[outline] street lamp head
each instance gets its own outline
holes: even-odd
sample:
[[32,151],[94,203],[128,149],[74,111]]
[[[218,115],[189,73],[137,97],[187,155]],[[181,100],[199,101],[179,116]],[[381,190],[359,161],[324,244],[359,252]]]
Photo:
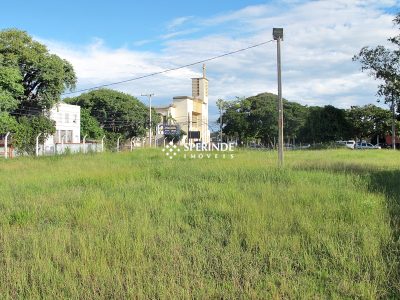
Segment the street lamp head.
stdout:
[[274,40],[279,40],[277,39],[283,40],[283,28],[273,28],[273,36]]

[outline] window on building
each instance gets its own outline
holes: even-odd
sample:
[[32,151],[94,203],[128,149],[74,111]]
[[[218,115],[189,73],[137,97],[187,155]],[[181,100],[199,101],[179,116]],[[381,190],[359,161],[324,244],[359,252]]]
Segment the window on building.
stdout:
[[60,133],[61,138],[60,142],[61,142],[65,143],[66,141],[66,131],[65,130],[61,130]]
[[56,131],[53,138],[54,139],[54,143],[59,143],[61,142],[60,137],[60,132],[61,131],[57,130]]
[[71,130],[57,130],[55,134],[54,135],[54,143],[72,143],[73,141],[73,131]]
[[65,139],[66,143],[72,143],[73,141],[73,131],[71,130],[67,130],[66,133],[66,137]]
[[69,123],[69,113],[66,113],[65,116],[65,123]]

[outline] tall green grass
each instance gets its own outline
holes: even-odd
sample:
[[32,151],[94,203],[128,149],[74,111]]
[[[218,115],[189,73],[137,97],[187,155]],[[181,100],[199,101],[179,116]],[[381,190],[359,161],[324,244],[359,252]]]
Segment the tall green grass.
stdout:
[[298,299],[353,298],[368,299],[400,297],[399,252],[400,153],[388,151],[311,151],[287,152],[285,169],[277,169],[276,152],[237,152],[234,159],[166,159],[160,150],[138,150],[131,153],[68,156],[0,161],[0,299],[81,299],[208,298]]

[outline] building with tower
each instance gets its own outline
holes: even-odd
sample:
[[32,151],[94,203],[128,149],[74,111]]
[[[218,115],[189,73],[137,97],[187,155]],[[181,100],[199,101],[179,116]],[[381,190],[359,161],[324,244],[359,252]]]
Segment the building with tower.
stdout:
[[[203,76],[198,78],[192,78],[192,96],[174,96],[171,104],[165,107],[159,107],[155,108],[156,112],[161,115],[162,122],[157,127],[157,137],[160,138],[165,134],[164,128],[168,128],[168,125],[177,125],[186,133],[182,139],[184,143],[199,141],[206,143],[210,143],[210,132],[208,128],[208,80],[206,77],[206,68],[203,64]],[[191,132],[190,136],[187,135]]]

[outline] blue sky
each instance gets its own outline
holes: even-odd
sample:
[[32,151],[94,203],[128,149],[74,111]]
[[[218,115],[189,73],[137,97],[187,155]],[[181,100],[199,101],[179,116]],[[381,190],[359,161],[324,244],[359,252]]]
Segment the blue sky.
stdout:
[[[285,39],[282,46],[283,72],[283,95],[288,99],[308,105],[323,105],[330,104],[340,107],[346,107],[376,102],[376,82],[360,71],[360,66],[352,61],[352,57],[364,46],[387,45],[387,38],[398,33],[391,22],[399,8],[399,2],[395,0],[303,0],[259,1],[255,0],[177,1],[41,1],[32,2],[16,0],[3,2],[0,14],[0,28],[14,27],[26,30],[36,39],[47,45],[50,51],[72,62],[78,77],[78,89],[90,87],[156,72],[270,40],[273,27],[284,27]],[[276,46],[272,43],[248,51],[207,63],[207,75],[210,81],[210,119],[216,119],[217,111],[214,103],[218,98],[229,99],[265,92],[276,92]],[[158,76],[112,87],[139,97],[143,93],[153,92],[155,105],[168,105],[174,95],[191,95],[191,78],[201,75],[201,64]]]
[[[124,46],[131,47],[136,46],[135,41],[143,41],[156,38],[168,33],[172,20],[184,18],[202,19],[237,10],[249,5],[262,4],[266,1],[231,0],[205,1],[133,1],[126,0],[110,1],[58,1],[50,0],[30,2],[19,0],[2,2],[0,24],[1,28],[15,27],[27,30],[31,34],[50,40],[54,39],[74,44],[88,43],[93,37],[104,39],[109,47],[117,47]],[[153,42],[150,49],[160,49],[161,45]]]

